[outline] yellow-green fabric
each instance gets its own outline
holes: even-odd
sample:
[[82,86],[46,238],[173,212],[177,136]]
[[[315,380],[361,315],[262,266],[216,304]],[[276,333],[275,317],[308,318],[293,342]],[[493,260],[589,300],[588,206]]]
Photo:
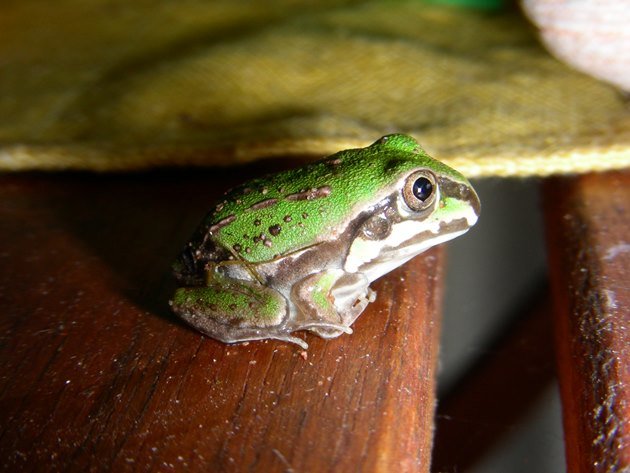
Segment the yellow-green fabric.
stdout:
[[347,2],[333,1],[273,1],[247,2],[194,0],[165,1],[151,0],[5,0],[0,6],[0,170],[53,169],[126,170],[164,166],[240,164],[265,157],[295,155],[318,156],[349,147],[363,146],[389,132],[405,132],[414,135],[428,152],[471,176],[528,176],[630,167],[630,117],[628,103],[612,88],[566,67],[550,56],[538,43],[534,30],[518,12],[493,13],[400,1]]

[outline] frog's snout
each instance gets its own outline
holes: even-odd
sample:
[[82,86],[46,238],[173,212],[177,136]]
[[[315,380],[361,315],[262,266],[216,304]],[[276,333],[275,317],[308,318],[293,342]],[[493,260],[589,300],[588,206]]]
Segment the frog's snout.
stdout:
[[479,218],[481,210],[481,205],[479,197],[475,191],[472,187],[468,187],[464,197],[470,204],[477,218]]
[[467,211],[467,218],[470,226],[474,225],[480,215],[481,209],[481,205],[479,197],[469,182],[462,177],[463,180],[453,180],[446,178],[439,180],[443,195],[465,204],[473,211]]

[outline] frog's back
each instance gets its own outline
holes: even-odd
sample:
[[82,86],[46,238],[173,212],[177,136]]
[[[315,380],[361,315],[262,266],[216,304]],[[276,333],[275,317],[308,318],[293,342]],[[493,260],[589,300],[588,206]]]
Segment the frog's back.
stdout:
[[383,197],[398,176],[419,165],[423,159],[432,160],[423,153],[397,147],[377,146],[378,142],[364,149],[342,151],[316,163],[250,181],[227,192],[205,218],[180,259],[182,264],[189,266],[189,271],[198,271],[201,263],[211,261],[241,260],[253,264],[269,261],[308,247],[321,241],[334,239],[357,214]]

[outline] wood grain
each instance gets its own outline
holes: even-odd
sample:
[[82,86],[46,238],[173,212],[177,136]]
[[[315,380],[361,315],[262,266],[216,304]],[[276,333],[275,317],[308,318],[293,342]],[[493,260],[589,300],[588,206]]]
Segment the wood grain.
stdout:
[[545,187],[545,205],[551,279],[554,291],[556,319],[556,340],[563,409],[568,472],[617,472],[630,470],[630,271],[630,172],[550,180]]
[[203,337],[170,315],[167,303],[173,288],[169,265],[214,198],[251,169],[231,174],[208,171],[123,176],[65,175],[2,176],[0,182],[0,465],[4,471],[265,471],[276,472],[333,471],[428,471],[432,436],[442,257],[438,249],[421,256],[373,285],[379,297],[354,325],[355,334],[328,341],[306,334],[311,349],[305,354],[293,345],[270,341],[229,346]]

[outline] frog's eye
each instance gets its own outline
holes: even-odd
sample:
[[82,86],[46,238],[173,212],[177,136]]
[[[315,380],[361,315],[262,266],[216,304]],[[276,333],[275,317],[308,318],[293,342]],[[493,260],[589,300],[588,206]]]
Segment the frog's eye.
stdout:
[[435,178],[432,173],[424,171],[417,171],[408,176],[403,189],[403,195],[405,202],[409,208],[415,211],[421,211],[426,209],[434,203],[437,192],[437,188]]

